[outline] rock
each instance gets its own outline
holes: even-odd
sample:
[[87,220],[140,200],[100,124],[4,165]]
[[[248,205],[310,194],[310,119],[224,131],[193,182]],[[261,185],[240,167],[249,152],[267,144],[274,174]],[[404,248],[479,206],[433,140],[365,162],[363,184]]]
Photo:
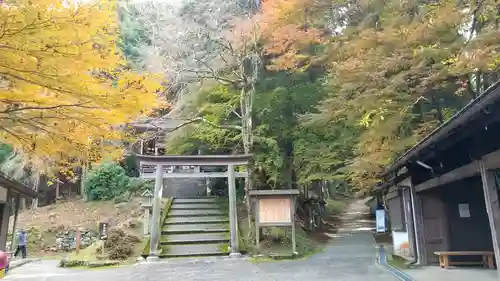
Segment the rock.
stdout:
[[104,260],[108,260],[110,258],[106,255],[98,255],[97,254],[96,259],[100,261]]
[[126,223],[126,226],[129,228],[135,228],[139,225],[139,221],[135,219],[128,219]]
[[67,267],[65,268],[72,267],[87,266],[88,264],[88,262],[83,260],[75,260],[63,259],[62,261],[61,259],[59,266],[62,267]]
[[87,265],[88,267],[93,268],[99,267],[112,266],[118,265],[121,263],[118,261],[99,261],[95,262],[89,262]]
[[138,262],[143,262],[145,259],[141,256],[140,256],[135,260]]
[[50,223],[54,224],[55,222],[56,224],[59,217],[60,217],[58,213],[54,212],[50,212],[52,213],[49,213],[48,220],[49,218]]
[[[76,248],[76,231],[72,230],[68,230],[66,231],[61,231],[56,234],[56,241],[55,239],[56,248],[61,251],[70,251]],[[93,231],[81,231],[80,236],[80,248],[82,249],[86,248],[98,240],[98,233]]]

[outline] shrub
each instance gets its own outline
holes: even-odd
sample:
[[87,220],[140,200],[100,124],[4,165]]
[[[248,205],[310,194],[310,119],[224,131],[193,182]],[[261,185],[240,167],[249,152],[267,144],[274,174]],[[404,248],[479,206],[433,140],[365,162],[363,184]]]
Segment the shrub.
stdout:
[[130,178],[129,184],[128,184],[127,188],[128,192],[132,195],[135,194],[139,194],[146,190],[154,191],[154,182],[150,180],[146,180],[139,178]]
[[124,169],[126,173],[127,176],[132,177],[139,177],[139,168],[137,164],[137,160],[138,161],[135,156],[136,155],[128,155],[130,156],[126,156],[122,162],[121,160],[121,165]]
[[94,170],[90,171],[85,181],[86,191],[88,200],[110,200],[124,193],[129,187],[130,178],[126,174],[124,169],[119,164],[113,163],[105,163],[100,165]]
[[104,245],[106,249],[106,253],[111,260],[125,260],[130,257],[133,253],[134,244],[140,242],[140,238],[126,234],[123,230],[119,229],[112,229],[108,234],[107,240],[106,240]]

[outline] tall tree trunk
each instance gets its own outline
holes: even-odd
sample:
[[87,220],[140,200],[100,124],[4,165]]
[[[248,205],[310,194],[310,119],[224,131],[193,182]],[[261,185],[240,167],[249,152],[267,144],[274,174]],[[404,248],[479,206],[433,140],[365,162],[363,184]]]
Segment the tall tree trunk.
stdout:
[[25,197],[21,197],[20,200],[20,207],[19,205],[20,210],[25,210],[26,208],[26,199]]
[[56,201],[60,196],[60,185],[58,177],[56,180]]
[[293,140],[288,136],[287,136],[283,143],[284,153],[284,165],[283,165],[285,177],[284,178],[284,184],[286,189],[293,189],[295,186],[295,173],[293,163],[293,154],[294,150],[293,145]]
[[[250,154],[253,149],[253,127],[252,120],[253,98],[255,91],[255,85],[251,84],[249,89],[243,86],[241,90],[240,101],[242,125],[242,139],[244,151],[245,154]],[[252,224],[252,208],[250,199],[249,192],[253,187],[253,169],[254,171],[253,163],[249,163],[247,168],[248,172],[248,177],[245,183],[245,199],[247,207],[248,217],[248,225],[251,230]]]
[[82,165],[82,168],[80,182],[80,194],[86,202],[87,199],[85,187],[85,181],[87,174],[87,170],[88,168],[86,163]]
[[[38,192],[40,183],[40,180],[41,176],[39,172],[36,172],[34,176],[33,189],[37,192]],[[36,210],[38,206],[38,199],[37,197],[32,200],[32,204],[31,208],[32,210]]]
[[443,115],[441,106],[439,98],[436,94],[433,94],[432,97],[433,106],[435,107],[436,111],[436,118],[439,122],[440,124],[444,122],[444,117]]

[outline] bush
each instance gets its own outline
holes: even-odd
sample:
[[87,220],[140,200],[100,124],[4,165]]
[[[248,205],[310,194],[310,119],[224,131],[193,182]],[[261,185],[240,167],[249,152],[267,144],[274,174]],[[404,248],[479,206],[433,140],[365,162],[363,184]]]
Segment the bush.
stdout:
[[146,190],[154,191],[154,181],[141,179],[142,178],[130,178],[130,180],[127,189],[130,194],[140,194]]
[[123,230],[119,229],[113,229],[108,233],[108,237],[104,245],[109,259],[114,260],[125,260],[130,257],[133,253],[134,244],[140,243],[140,238],[126,234]]
[[124,169],[119,164],[113,163],[105,163],[100,165],[94,170],[90,171],[85,181],[86,191],[88,200],[109,200],[123,194],[129,188],[130,178],[126,174]]
[[124,160],[120,163],[122,167],[123,167],[125,171],[127,176],[132,177],[139,177],[139,168],[137,164],[137,160],[135,155],[128,155],[130,156],[126,156]]

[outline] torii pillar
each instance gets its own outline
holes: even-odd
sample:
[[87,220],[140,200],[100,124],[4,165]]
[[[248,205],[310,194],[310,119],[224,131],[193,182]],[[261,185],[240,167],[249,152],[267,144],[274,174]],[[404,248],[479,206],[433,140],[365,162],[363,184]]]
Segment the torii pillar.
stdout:
[[[228,182],[229,198],[230,243],[231,249],[230,257],[237,257],[241,256],[239,249],[236,197],[236,190],[235,177],[248,177],[248,173],[244,172],[235,172],[234,166],[241,165],[248,165],[252,155],[243,155],[146,155],[136,155],[137,158],[140,163],[140,168],[144,165],[151,166],[155,166],[155,186],[154,195],[151,233],[150,242],[150,252],[147,261],[154,261],[158,260],[158,248],[161,232],[160,219],[161,207],[161,201],[163,190],[163,179],[168,178],[227,178]],[[192,173],[166,173],[165,168],[169,166],[227,166],[227,172],[200,172],[196,171]],[[152,174],[141,173],[141,177],[146,178],[151,178]]]

